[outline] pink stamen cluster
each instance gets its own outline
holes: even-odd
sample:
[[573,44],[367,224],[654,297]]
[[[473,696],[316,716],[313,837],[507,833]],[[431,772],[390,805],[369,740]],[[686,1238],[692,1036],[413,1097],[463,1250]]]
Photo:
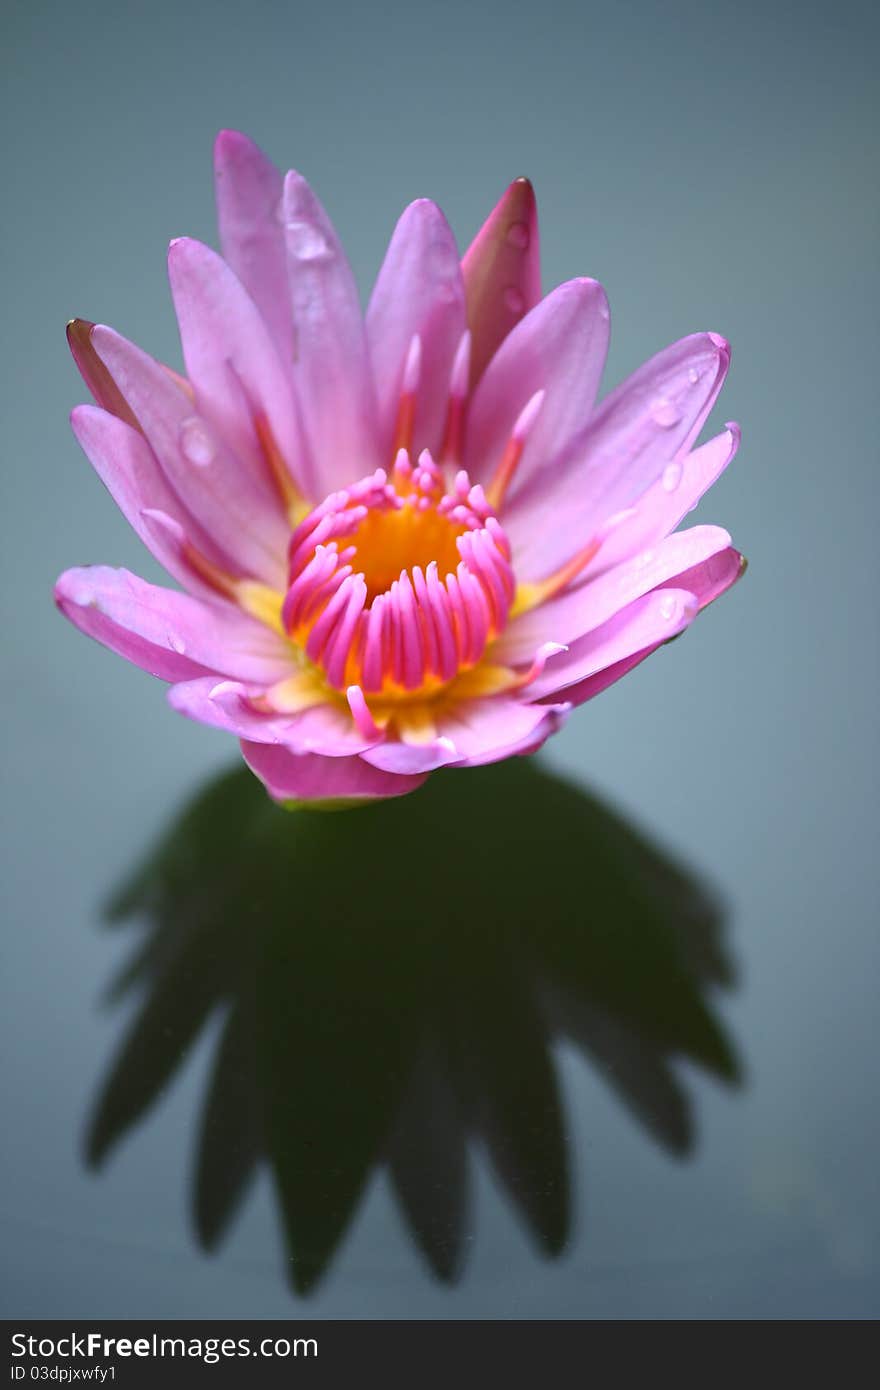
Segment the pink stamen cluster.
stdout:
[[[345,490],[331,494],[303,520],[292,535],[289,548],[289,586],[281,614],[286,631],[304,648],[310,660],[322,668],[331,687],[342,691],[355,684],[368,694],[411,693],[444,685],[480,660],[488,642],[504,628],[516,588],[507,538],[480,486],[472,486],[465,470],[459,471],[447,492],[442,472],[426,450],[413,466],[406,450],[400,449],[390,477],[382,468]],[[374,531],[369,544],[358,546],[369,518],[390,513],[402,514],[395,521],[411,529],[414,549],[418,548],[419,521],[450,530],[443,538],[460,557],[452,572],[441,574],[436,560],[406,565],[388,586],[371,593],[370,570],[382,564]]]

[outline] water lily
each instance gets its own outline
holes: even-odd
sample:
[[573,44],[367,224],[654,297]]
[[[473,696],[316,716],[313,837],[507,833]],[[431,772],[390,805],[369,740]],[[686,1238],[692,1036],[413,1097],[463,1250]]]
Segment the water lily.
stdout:
[[727,372],[729,345],[715,333],[694,334],[664,349],[597,403],[609,334],[607,296],[595,279],[572,279],[541,299],[537,216],[533,191],[526,179],[511,184],[462,258],[441,209],[424,198],[409,205],[397,223],[364,316],[350,266],[326,212],[301,174],[280,172],[245,135],[222,131],[214,150],[222,256],[192,239],[172,241],[168,267],[187,375],[180,376],[107,327],[76,319],[67,330],[74,357],[97,403],[73,410],[74,434],[128,521],[183,591],[154,586],[124,570],[95,565],[66,571],[56,585],[56,601],[75,626],[166,682],[174,709],[239,736],[248,763],[277,800],[300,801],[388,797],[411,791],[440,765],[470,766],[536,750],[568,715],[682,630],[741,573],[741,557],[721,527],[675,528],[733,457],[739,437],[735,425],[694,447]]

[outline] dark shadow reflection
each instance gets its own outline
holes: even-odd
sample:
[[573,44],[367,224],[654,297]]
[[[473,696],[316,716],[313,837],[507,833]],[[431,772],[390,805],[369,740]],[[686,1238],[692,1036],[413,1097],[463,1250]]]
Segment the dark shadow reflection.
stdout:
[[672,1061],[684,1056],[729,1082],[737,1078],[736,1056],[707,1000],[713,986],[732,982],[718,910],[701,885],[605,806],[525,759],[464,773],[436,773],[416,795],[344,814],[288,813],[274,806],[246,769],[219,777],[196,797],[109,907],[111,921],[138,916],[147,926],[138,950],[111,992],[115,998],[140,990],[138,1012],[100,1090],[88,1134],[88,1157],[95,1165],[161,1094],[214,1009],[226,1015],[202,1111],[191,1195],[199,1242],[211,1249],[223,1236],[259,1161],[267,1161],[275,1181],[294,1288],[307,1292],[328,1267],[374,1167],[385,1165],[407,1226],[437,1277],[456,1278],[468,1230],[468,1141],[482,1139],[499,1180],[545,1253],[561,1251],[570,1230],[570,1184],[565,1119],[550,1043],[560,1036],[575,1041],[659,1144],[682,1155],[692,1144],[691,1108]]

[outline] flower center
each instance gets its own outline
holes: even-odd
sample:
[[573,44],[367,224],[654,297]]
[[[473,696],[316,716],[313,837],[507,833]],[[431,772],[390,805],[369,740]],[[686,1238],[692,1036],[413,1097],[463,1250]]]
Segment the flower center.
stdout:
[[479,662],[489,642],[504,628],[516,588],[506,536],[480,486],[472,486],[465,471],[460,471],[448,491],[443,474],[426,450],[414,467],[406,451],[401,448],[390,477],[381,469],[344,491],[331,494],[302,521],[293,534],[289,548],[289,585],[282,614],[285,629],[337,691],[357,686],[365,693],[401,699],[433,692]]

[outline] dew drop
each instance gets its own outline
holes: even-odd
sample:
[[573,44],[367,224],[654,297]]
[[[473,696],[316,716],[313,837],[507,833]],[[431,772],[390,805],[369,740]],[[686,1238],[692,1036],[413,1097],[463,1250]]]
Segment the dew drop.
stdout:
[[194,416],[186,419],[180,424],[179,439],[181,450],[189,462],[199,467],[205,467],[213,461],[215,454],[214,444],[207,430],[201,420]]
[[679,422],[681,413],[677,405],[667,397],[657,397],[651,404],[651,414],[655,422],[663,428],[670,428]]
[[518,315],[523,313],[525,309],[525,300],[523,295],[520,290],[513,286],[508,286],[503,293],[503,299],[506,306],[511,312]]
[[659,610],[661,619],[665,622],[671,622],[676,615],[677,607],[677,601],[674,595],[670,595],[662,599]]
[[332,249],[327,239],[320,230],[311,223],[300,219],[292,219],[285,223],[288,248],[293,256],[300,261],[311,262],[329,260],[332,255]]
[[530,234],[529,229],[526,223],[521,221],[517,221],[511,224],[507,232],[507,240],[509,244],[518,249],[523,250],[528,248],[530,240]]
[[176,634],[168,632],[167,636],[168,644],[172,650],[181,655],[185,654],[186,649],[186,645],[183,639]]
[[681,482],[683,467],[681,463],[677,461],[673,461],[667,465],[662,474],[662,487],[666,492],[671,493],[675,491]]
[[697,368],[693,367],[688,370],[688,378],[690,383],[694,385],[700,381],[702,374]]

